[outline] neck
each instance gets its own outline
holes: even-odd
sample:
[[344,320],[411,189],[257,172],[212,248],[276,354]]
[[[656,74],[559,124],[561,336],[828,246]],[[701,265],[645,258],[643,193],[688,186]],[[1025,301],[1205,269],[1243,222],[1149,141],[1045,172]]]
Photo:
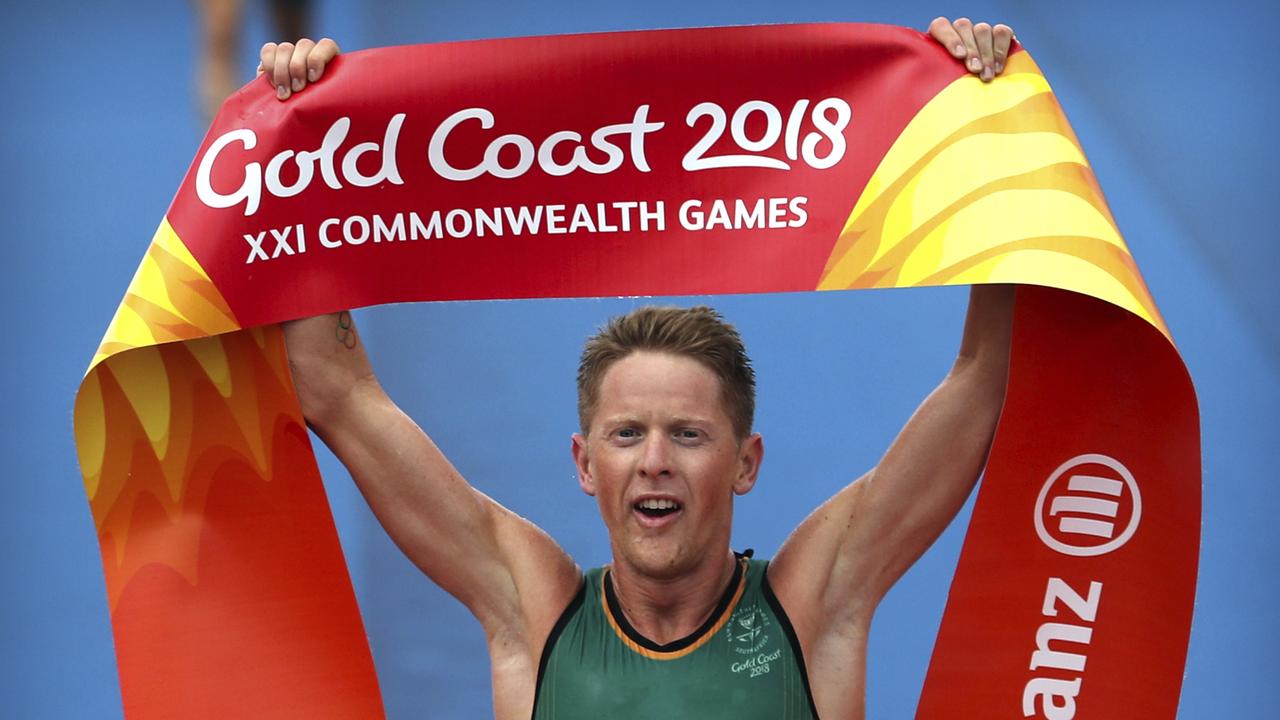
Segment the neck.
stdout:
[[666,644],[687,636],[695,631],[709,618],[725,591],[727,584],[733,575],[737,561],[732,551],[726,550],[724,555],[716,554],[689,572],[670,578],[660,578],[646,575],[624,563],[615,562],[611,567],[611,580],[620,606],[631,626],[642,635],[658,644]]

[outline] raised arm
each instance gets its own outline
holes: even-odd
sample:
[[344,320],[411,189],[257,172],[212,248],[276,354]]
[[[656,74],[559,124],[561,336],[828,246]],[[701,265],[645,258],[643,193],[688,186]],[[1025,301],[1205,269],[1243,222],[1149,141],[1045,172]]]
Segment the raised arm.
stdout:
[[[497,636],[510,640],[514,631],[539,644],[576,591],[580,573],[572,561],[544,532],[469,485],[422,430],[384,392],[375,375],[349,312],[286,323],[285,333],[295,385],[307,423],[343,462],[386,531],[410,560],[440,586],[463,602],[486,627],[492,644]],[[334,41],[327,39],[265,44],[261,49],[259,73],[275,87],[281,101],[323,79],[328,65],[341,51]]]
[[792,564],[803,566],[802,576],[819,580],[826,588],[815,587],[807,605],[821,609],[822,614],[869,613],[897,579],[930,546],[962,506],[984,466],[1002,406],[1007,378],[1014,290],[1012,286],[976,286],[972,288],[959,354],[947,376],[916,410],[877,466],[822,505],[801,524],[779,553],[776,564],[790,572]]
[[[877,466],[821,506],[801,524],[779,552],[770,570],[770,578],[779,578],[780,594],[790,595],[789,610],[799,616],[799,623],[833,627],[831,620],[852,620],[865,629],[878,601],[945,528],[967,498],[984,465],[1005,395],[1014,289],[1007,286],[973,286],[958,358],[947,377],[916,411]],[[929,34],[972,73],[988,82],[1003,71],[1014,34],[1009,26],[938,17],[929,24]]]
[[512,646],[495,649],[495,658],[527,655],[535,669],[541,642],[577,589],[580,573],[572,561],[545,533],[469,485],[426,435],[384,392],[374,373],[349,312],[287,323],[285,334],[295,385],[306,421],[343,462],[385,529],[405,554],[436,583],[462,601],[486,627],[491,646],[497,641]]
[[1012,286],[974,286],[958,355],[948,375],[917,409],[876,467],[835,495],[804,520],[780,550],[769,570],[769,578],[792,620],[810,663],[826,668],[859,667],[857,675],[845,671],[846,681],[824,684],[828,693],[838,687],[843,697],[821,697],[815,681],[815,698],[821,707],[862,708],[861,668],[872,613],[884,594],[950,523],[971,491],[985,463],[1003,403],[1007,378],[1014,291]]

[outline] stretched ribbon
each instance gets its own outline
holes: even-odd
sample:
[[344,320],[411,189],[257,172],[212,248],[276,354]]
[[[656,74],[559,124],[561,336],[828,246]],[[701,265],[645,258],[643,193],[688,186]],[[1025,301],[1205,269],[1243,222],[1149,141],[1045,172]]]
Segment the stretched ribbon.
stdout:
[[126,713],[131,717],[374,717],[383,714],[371,657],[292,385],[277,322],[342,308],[418,300],[766,292],[984,283],[1019,283],[1010,388],[919,704],[920,717],[1175,717],[1191,617],[1199,536],[1199,437],[1194,390],[1076,140],[1040,71],[1024,51],[1014,52],[1002,77],[985,86],[919,32],[874,25],[805,25],[578,35],[395,48],[340,56],[322,83],[284,104],[255,82],[225,104],[165,216],[79,390],[74,411],[79,458],[100,541]]

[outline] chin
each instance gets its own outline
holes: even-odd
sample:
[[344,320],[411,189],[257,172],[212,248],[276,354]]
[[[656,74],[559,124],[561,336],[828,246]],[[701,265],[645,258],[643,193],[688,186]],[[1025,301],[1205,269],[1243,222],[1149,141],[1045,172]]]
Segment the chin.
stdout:
[[633,544],[623,556],[628,564],[634,569],[649,577],[664,579],[678,577],[695,567],[697,558],[689,558],[685,546],[676,542],[656,541],[645,539]]

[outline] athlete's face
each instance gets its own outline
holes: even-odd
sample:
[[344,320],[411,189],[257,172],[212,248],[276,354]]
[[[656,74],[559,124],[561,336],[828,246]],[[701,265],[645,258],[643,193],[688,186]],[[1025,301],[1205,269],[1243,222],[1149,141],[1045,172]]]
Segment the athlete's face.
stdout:
[[740,442],[725,408],[719,379],[697,360],[665,353],[640,351],[613,363],[602,379],[596,408],[586,437],[574,435],[573,451],[582,490],[596,497],[610,536],[615,560],[647,576],[663,578],[677,577],[711,558],[718,562],[729,545],[734,494],[743,494],[753,487],[764,449],[758,433]]

